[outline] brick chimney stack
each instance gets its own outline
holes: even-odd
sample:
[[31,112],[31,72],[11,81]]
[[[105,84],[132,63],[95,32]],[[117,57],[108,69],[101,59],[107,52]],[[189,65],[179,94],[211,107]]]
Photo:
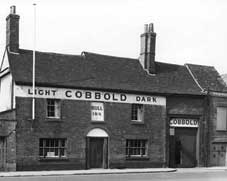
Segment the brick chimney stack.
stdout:
[[154,74],[156,73],[155,66],[155,47],[156,37],[156,33],[154,33],[154,28],[152,23],[150,24],[145,24],[145,31],[141,36],[141,48],[140,57],[140,61],[145,70],[147,70],[149,74]]
[[20,19],[19,15],[16,14],[16,6],[11,6],[10,9],[10,14],[7,16],[6,21],[6,46],[9,50],[9,51],[13,52],[18,53],[19,49],[19,17]]

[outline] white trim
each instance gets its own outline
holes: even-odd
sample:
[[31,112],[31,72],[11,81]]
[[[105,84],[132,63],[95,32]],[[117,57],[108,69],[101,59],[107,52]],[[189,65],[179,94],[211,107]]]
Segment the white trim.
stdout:
[[218,97],[225,97],[226,99],[227,95],[227,92],[218,92],[213,91],[209,92],[210,94],[210,95]]
[[9,68],[4,69],[1,73],[0,71],[0,78],[1,78],[10,72]]
[[2,59],[0,66],[0,73],[2,71],[2,67],[4,62],[5,55],[7,50],[5,48]]
[[33,92],[32,97],[32,120],[36,119],[35,118],[35,73],[36,57],[36,5],[35,3],[33,4],[34,8],[34,32],[33,39],[34,37],[33,44],[34,42],[33,46],[34,44],[33,50],[33,54],[32,69],[32,88]]
[[[110,102],[121,103],[134,104],[138,104],[155,105],[166,106],[166,97],[160,96],[136,94],[123,93],[110,92],[89,90],[75,89],[62,88],[46,87],[42,87],[36,86],[35,91],[35,98],[65,99],[72,100],[92,101],[101,102]],[[32,98],[33,91],[31,86],[21,86],[17,85],[16,87],[15,85],[15,96],[20,97],[28,97]]]
[[107,133],[105,133],[107,132],[102,129],[98,128],[93,128],[95,129],[90,130],[87,135],[87,137],[109,137]]
[[9,53],[12,54],[19,55],[20,53],[10,51],[9,45],[7,48]]
[[205,91],[201,86],[198,81],[195,77],[190,69],[186,63],[185,65],[186,67],[193,79],[197,85],[201,90],[202,92],[206,92]]

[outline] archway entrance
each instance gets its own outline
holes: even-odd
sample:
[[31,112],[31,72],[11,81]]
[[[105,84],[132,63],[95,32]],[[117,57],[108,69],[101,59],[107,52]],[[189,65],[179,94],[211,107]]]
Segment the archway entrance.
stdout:
[[86,156],[87,154],[86,160],[87,168],[108,168],[108,134],[103,130],[99,128],[94,128],[96,129],[92,129],[87,135],[86,140],[86,151],[87,149]]

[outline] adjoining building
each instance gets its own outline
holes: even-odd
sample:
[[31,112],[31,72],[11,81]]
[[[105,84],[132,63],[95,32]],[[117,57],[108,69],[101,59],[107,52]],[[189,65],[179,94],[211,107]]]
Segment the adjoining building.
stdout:
[[156,36],[152,24],[145,26],[145,31],[141,36],[141,53],[139,59],[135,59],[103,55],[83,51],[80,55],[70,55],[36,51],[35,115],[35,120],[32,119],[32,60],[33,54],[32,50],[19,49],[19,17],[16,13],[16,8],[12,5],[10,14],[6,19],[7,27],[5,52],[0,65],[0,170],[46,170],[69,169],[112,168],[170,167],[189,167],[219,165],[226,165],[221,156],[226,159],[227,133],[226,121],[227,117],[227,94],[225,85],[214,67],[188,64],[178,65],[155,61],[155,44]]

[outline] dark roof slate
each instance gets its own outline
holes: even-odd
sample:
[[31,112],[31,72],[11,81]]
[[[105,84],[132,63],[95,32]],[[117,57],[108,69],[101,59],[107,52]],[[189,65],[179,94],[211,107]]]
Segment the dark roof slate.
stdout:
[[[36,85],[45,86],[54,86],[63,87],[110,90],[133,92],[157,93],[178,94],[189,94],[198,95],[202,94],[200,89],[192,78],[189,72],[185,66],[156,62],[157,75],[151,75],[145,72],[138,59],[134,59],[110,56],[85,52],[81,55],[70,55],[41,52],[36,52]],[[20,50],[19,54],[13,54],[8,52],[9,62],[11,71],[16,84],[31,84],[32,80],[32,50]]]
[[197,81],[202,88],[207,91],[208,89],[211,91],[227,91],[226,85],[224,82],[224,81],[220,75],[217,71],[213,66],[209,66],[190,64],[186,64],[189,68]]

